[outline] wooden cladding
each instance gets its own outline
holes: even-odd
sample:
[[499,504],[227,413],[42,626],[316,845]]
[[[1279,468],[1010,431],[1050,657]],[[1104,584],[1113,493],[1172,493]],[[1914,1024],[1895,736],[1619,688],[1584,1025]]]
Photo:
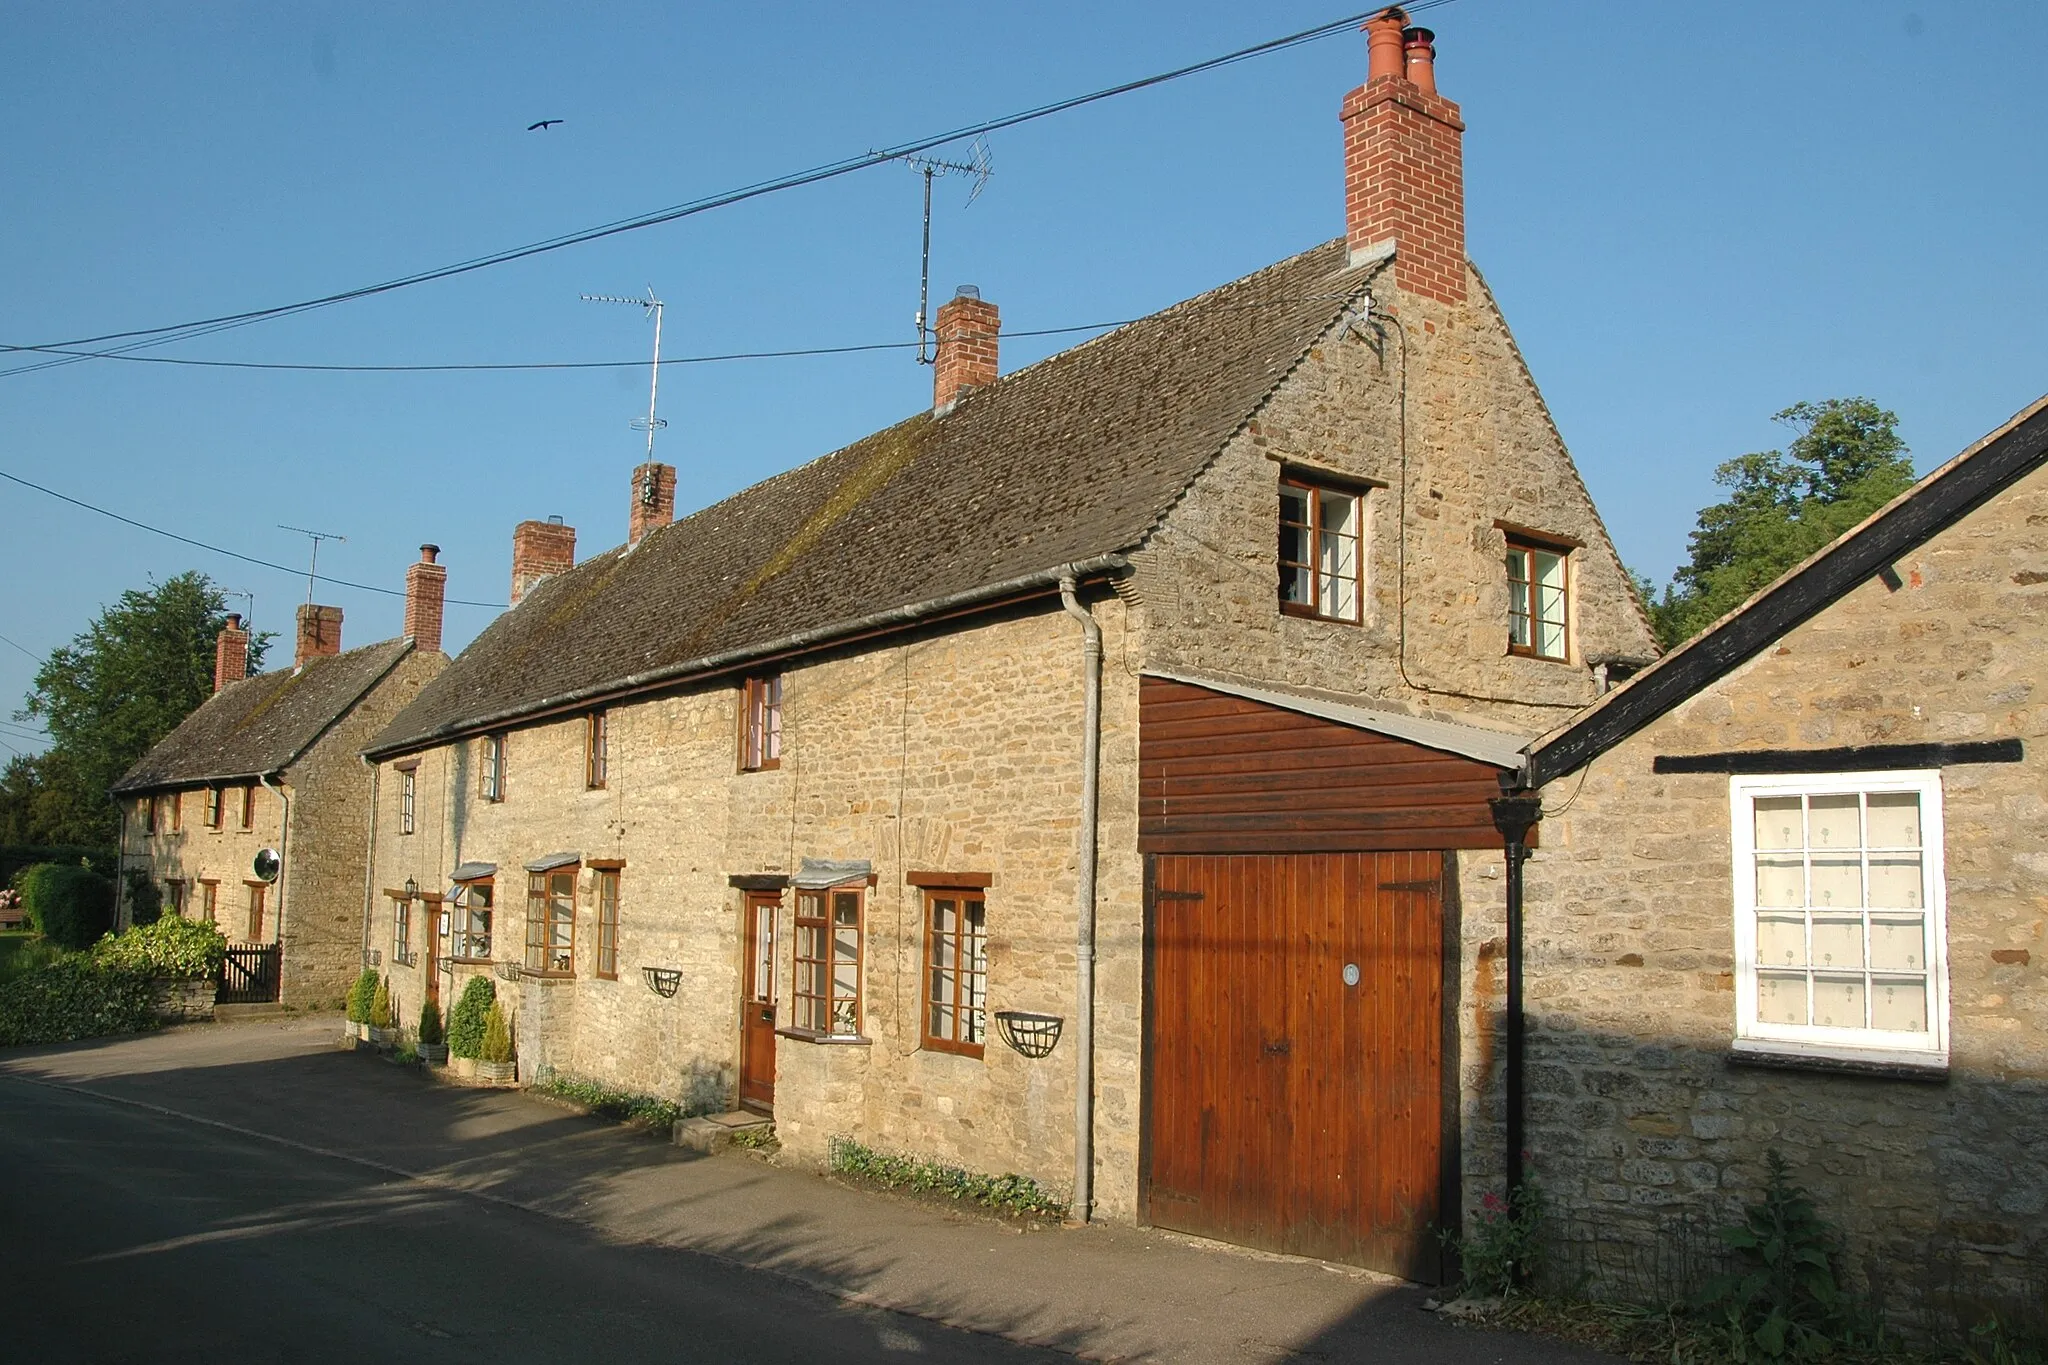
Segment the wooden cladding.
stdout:
[[1140,749],[1140,850],[1149,853],[1434,850],[1501,847],[1487,802],[1500,794],[1497,768],[1475,760],[1185,683],[1147,676],[1141,680]]

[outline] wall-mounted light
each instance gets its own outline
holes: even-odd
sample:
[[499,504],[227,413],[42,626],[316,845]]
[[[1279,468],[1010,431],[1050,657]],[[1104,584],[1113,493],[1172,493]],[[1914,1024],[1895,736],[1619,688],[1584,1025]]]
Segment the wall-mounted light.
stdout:
[[418,885],[415,879],[409,876],[404,884],[404,890],[408,900],[415,898],[418,890]]

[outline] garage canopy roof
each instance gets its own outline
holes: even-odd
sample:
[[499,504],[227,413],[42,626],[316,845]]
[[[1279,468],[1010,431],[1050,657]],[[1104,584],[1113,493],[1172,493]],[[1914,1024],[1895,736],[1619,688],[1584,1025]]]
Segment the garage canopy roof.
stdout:
[[1257,688],[1198,675],[1148,670],[1147,675],[1190,685],[1319,718],[1464,757],[1504,769],[1519,769],[1525,750],[1535,737],[1452,722],[1429,719],[1296,693]]

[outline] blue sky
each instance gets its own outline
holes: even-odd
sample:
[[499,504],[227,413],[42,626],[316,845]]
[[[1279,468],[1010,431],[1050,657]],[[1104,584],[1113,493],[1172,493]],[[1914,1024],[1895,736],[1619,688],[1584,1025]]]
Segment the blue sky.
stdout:
[[[0,55],[0,343],[38,343],[282,303],[471,257],[1172,67],[1341,16],[1344,5],[1045,1],[1036,5],[13,5]],[[1719,460],[1783,442],[1769,415],[1797,401],[1863,393],[1894,409],[1924,471],[2048,389],[2040,226],[2048,6],[1841,0],[1746,12],[1726,6],[1457,0],[1419,17],[1438,31],[1440,87],[1465,109],[1469,240],[1628,563],[1662,578],[1676,563]],[[303,563],[305,542],[276,523],[340,532],[322,571],[396,588],[422,540],[442,545],[453,597],[503,602],[514,522],[557,513],[579,529],[584,554],[622,540],[645,369],[496,375],[304,375],[93,362],[0,379],[0,468],[185,534],[283,563]],[[1351,33],[1011,130],[992,139],[996,175],[977,202],[940,182],[933,293],[973,281],[1019,331],[1126,318],[1160,308],[1341,232],[1338,102],[1365,70],[1364,38]],[[650,341],[639,313],[580,302],[579,293],[662,293],[669,356],[910,339],[917,278],[917,182],[909,169],[884,167],[667,226],[154,352],[207,358],[380,363],[634,359]],[[667,368],[658,455],[680,466],[678,502],[687,511],[901,418],[929,401],[929,372],[900,351],[877,355]],[[254,595],[257,625],[285,631],[305,581],[173,544],[0,483],[0,634],[36,655],[68,639],[122,589],[193,567]],[[322,585],[353,645],[398,633],[399,599]],[[0,705],[22,695],[35,663],[0,643]],[[1006,370],[1066,343],[1018,338],[1004,342]],[[462,646],[492,613],[454,607],[447,642]]]

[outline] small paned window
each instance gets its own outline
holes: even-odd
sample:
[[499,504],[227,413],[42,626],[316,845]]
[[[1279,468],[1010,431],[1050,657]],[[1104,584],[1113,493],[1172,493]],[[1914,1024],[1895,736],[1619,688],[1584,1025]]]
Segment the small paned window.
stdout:
[[856,888],[835,888],[828,890],[805,890],[798,893],[795,918],[794,977],[795,1028],[823,1036],[859,1037],[861,1030],[861,1003],[863,892]]
[[782,677],[778,676],[748,679],[744,688],[741,768],[747,772],[779,768],[782,737]]
[[416,768],[400,769],[400,834],[412,835],[416,828]]
[[1509,535],[1505,558],[1509,596],[1509,652],[1553,661],[1569,659],[1569,550],[1561,546],[1548,546]]
[[587,716],[586,741],[586,788],[599,789],[607,786],[608,744],[607,715],[601,710]]
[[253,828],[256,799],[256,785],[248,784],[241,789],[241,828],[248,829]]
[[526,925],[525,966],[528,971],[550,975],[574,975],[575,905],[576,868],[572,867],[529,875],[529,894]]
[[200,883],[201,893],[201,917],[207,924],[216,924],[218,915],[218,883],[214,881],[204,881]]
[[987,965],[985,893],[979,890],[932,888],[925,889],[925,1015],[923,1041],[927,1048],[976,1056],[984,1055]]
[[187,883],[180,879],[167,879],[164,884],[166,894],[165,899],[172,914],[183,917],[187,907]]
[[479,766],[482,798],[488,802],[498,802],[504,800],[504,790],[506,737],[502,734],[486,735],[480,742]]
[[1941,784],[1938,771],[1732,779],[1738,1050],[1946,1057],[1947,998]]
[[259,882],[249,882],[245,884],[247,891],[247,941],[254,943],[263,941],[265,930],[267,885]]
[[1358,494],[1284,478],[1280,485],[1279,591],[1282,608],[1288,613],[1356,623],[1361,619],[1363,555],[1362,550],[1364,499]]
[[170,829],[172,833],[182,832],[182,792],[173,792],[170,797]]
[[595,973],[600,978],[617,979],[617,945],[620,883],[620,870],[616,868],[601,868],[596,871],[598,904],[597,927],[597,957]]
[[451,956],[457,960],[472,961],[489,961],[492,955],[493,883],[490,879],[459,884],[451,916],[452,935]]
[[415,960],[411,950],[412,900],[402,897],[394,900],[394,925],[393,958],[395,963],[411,965]]
[[154,835],[158,832],[160,803],[157,797],[152,796],[143,799],[140,803],[146,834]]
[[207,827],[216,830],[222,828],[223,792],[220,787],[209,787],[206,792],[204,812],[204,820]]

